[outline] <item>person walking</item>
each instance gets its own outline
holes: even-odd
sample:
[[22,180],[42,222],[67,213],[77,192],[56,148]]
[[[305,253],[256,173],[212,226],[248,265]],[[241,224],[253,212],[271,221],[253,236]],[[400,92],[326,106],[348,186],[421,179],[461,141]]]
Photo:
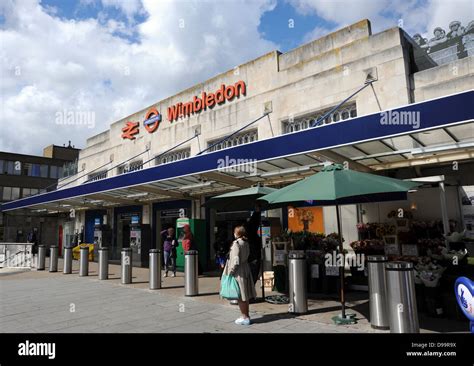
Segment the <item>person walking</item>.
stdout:
[[167,277],[170,268],[172,272],[172,277],[176,277],[176,249],[178,245],[178,241],[176,239],[175,235],[175,231],[173,227],[169,227],[168,229],[162,231],[161,234],[163,241],[163,255],[165,268],[165,272],[164,277]]
[[235,324],[240,325],[250,325],[251,322],[249,312],[249,301],[257,296],[248,260],[250,250],[244,226],[240,225],[234,229],[234,240],[230,249],[229,258],[226,263],[223,273],[223,275],[232,276],[235,278],[240,290],[240,296],[238,300],[238,303],[241,314],[239,318],[235,320]]
[[35,266],[36,266],[37,257],[38,249],[38,243],[37,228],[33,228],[33,230],[28,234],[27,241],[28,243],[32,243],[32,260]]

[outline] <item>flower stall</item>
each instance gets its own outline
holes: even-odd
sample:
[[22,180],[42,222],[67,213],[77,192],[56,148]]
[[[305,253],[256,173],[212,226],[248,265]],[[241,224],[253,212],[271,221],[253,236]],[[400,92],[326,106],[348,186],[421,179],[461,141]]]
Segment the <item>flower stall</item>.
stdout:
[[[389,223],[362,223],[356,224],[360,239],[349,244],[355,253],[364,255],[383,254],[389,257],[389,261],[408,261],[414,263],[415,275],[415,282],[418,311],[433,317],[459,317],[459,312],[452,294],[455,279],[461,275],[474,275],[474,266],[469,264],[467,260],[468,254],[466,247],[470,244],[470,240],[464,237],[462,233],[454,232],[455,222],[450,222],[453,233],[445,238],[443,234],[443,225],[441,221],[418,221],[407,215],[403,219],[398,219],[395,212],[388,214]],[[364,277],[351,269],[353,283],[364,283]]]
[[307,259],[307,289],[309,293],[315,293],[336,294],[339,288],[339,267],[325,266],[325,257],[327,253],[338,253],[338,234],[334,233],[326,235],[320,232],[296,231],[286,230],[272,240],[273,248],[273,268],[275,275],[275,284],[274,289],[280,292],[286,292],[287,284],[283,282],[286,277],[286,260],[290,251],[303,251]]

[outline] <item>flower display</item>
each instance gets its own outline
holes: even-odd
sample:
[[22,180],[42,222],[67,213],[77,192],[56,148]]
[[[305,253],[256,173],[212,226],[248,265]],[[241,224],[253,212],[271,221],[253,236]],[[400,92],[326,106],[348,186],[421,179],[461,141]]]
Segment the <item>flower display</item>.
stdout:
[[367,240],[361,240],[350,243],[351,248],[353,249],[355,253],[369,255],[384,254],[384,245],[383,241],[376,239],[369,239]]

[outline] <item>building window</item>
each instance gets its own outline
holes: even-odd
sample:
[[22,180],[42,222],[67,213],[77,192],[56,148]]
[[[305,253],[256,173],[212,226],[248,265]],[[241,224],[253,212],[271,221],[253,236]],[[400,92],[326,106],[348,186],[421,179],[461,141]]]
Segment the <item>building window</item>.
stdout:
[[22,166],[21,162],[17,161],[4,161],[3,164],[3,171],[1,171],[5,174],[12,175],[21,175],[21,166]]
[[131,162],[122,165],[118,167],[118,174],[122,174],[132,172],[138,170],[143,169],[143,160],[139,160]]
[[39,164],[30,164],[29,168],[28,169],[28,175],[34,177],[39,177],[41,173],[40,166]]
[[221,150],[227,148],[252,142],[258,140],[258,132],[256,128],[255,130],[245,131],[239,134],[234,135],[226,140],[222,141],[221,142],[222,138],[213,140],[208,142],[208,147],[213,146],[209,150],[210,152],[215,151]]
[[99,172],[93,173],[88,175],[88,182],[97,181],[103,179],[105,179],[107,176],[108,171],[101,171]]
[[78,170],[78,163],[77,158],[76,160],[72,162],[68,162],[63,165],[64,166],[60,168],[60,173],[61,171],[60,177],[64,178],[77,174]]
[[48,165],[42,164],[40,166],[40,176],[44,178],[47,178],[48,176]]
[[[288,120],[283,122],[283,134],[295,132],[309,128],[314,123],[317,121],[332,108],[328,108],[299,118],[297,118],[292,121]],[[321,124],[327,124],[353,118],[357,116],[356,104],[353,103],[348,105],[343,106],[338,109],[325,118]]]
[[58,174],[59,169],[58,168],[60,167],[52,165],[50,167],[50,178],[58,179],[57,178],[59,177]]
[[3,187],[2,199],[5,201],[15,200],[20,198],[20,188],[16,187]]
[[186,148],[188,149],[183,149],[170,152],[166,154],[156,157],[156,165],[165,164],[180,160],[185,159],[190,157],[190,148]]
[[38,194],[39,190],[40,189],[34,188],[23,188],[22,191],[22,195],[23,199],[25,197],[32,196]]

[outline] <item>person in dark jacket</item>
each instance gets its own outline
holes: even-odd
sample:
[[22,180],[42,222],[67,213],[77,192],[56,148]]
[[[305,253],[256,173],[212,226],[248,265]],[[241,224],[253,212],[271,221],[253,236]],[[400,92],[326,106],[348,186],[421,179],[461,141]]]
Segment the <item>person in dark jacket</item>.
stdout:
[[260,227],[261,223],[261,216],[260,207],[257,205],[255,210],[245,225],[250,251],[248,260],[250,267],[253,280],[255,284],[259,277],[261,265],[262,253],[262,240],[259,234]]
[[37,228],[33,228],[33,230],[28,234],[27,238],[27,242],[33,244],[31,249],[32,251],[32,259],[33,263],[36,263],[37,258],[36,258],[38,251],[38,241]]
[[168,228],[168,229],[161,231],[161,234],[163,242],[163,253],[165,269],[165,273],[164,277],[167,277],[170,267],[172,272],[172,277],[176,277],[176,249],[178,245],[178,241],[176,239],[175,235],[175,231],[173,227]]
[[215,261],[221,271],[222,271],[225,265],[229,253],[230,247],[230,243],[227,237],[226,231],[222,230],[216,235],[216,239],[214,243]]

